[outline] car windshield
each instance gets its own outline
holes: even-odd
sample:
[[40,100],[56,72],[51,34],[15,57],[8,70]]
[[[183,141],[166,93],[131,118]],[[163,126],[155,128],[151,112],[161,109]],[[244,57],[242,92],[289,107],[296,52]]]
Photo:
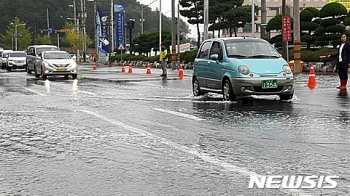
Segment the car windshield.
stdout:
[[37,49],[37,54],[40,54],[44,51],[55,51],[60,50],[58,48],[54,47],[46,47],[44,48],[37,48],[36,51]]
[[44,54],[44,59],[70,59],[70,57],[68,53],[56,52],[47,52],[45,53]]
[[12,57],[26,57],[26,53],[10,53],[9,56]]
[[225,42],[227,54],[228,57],[237,58],[276,58],[280,57],[279,52],[274,49],[272,45],[267,42],[262,41],[250,40],[226,40]]

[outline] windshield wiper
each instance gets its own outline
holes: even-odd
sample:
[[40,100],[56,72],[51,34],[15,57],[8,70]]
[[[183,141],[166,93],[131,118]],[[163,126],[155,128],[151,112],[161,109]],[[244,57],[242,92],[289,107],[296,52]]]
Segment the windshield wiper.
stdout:
[[234,57],[234,58],[238,57],[242,58],[246,58],[248,56],[237,54],[233,55],[228,55],[228,57]]
[[250,58],[277,58],[279,57],[274,55],[270,55],[258,54],[260,55],[254,55],[248,57]]

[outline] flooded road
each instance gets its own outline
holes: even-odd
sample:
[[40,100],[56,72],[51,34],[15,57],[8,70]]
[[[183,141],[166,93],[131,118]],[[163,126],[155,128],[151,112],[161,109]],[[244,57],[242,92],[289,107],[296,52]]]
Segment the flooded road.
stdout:
[[[77,80],[54,77],[44,81],[22,72],[0,72],[0,151],[0,195],[254,195],[350,195],[350,166],[349,95],[334,88],[339,82],[335,75],[317,76],[318,87],[312,90],[306,87],[308,75],[297,75],[295,95],[291,101],[280,101],[277,96],[252,96],[241,98],[235,102],[223,102],[220,95],[210,94],[201,97],[192,97],[190,76],[181,80],[169,76],[168,81],[157,76],[131,75],[127,76],[112,72],[113,77],[91,73],[82,74]],[[268,189],[248,188],[250,177],[259,175],[338,176],[336,189],[313,188],[309,189]]]

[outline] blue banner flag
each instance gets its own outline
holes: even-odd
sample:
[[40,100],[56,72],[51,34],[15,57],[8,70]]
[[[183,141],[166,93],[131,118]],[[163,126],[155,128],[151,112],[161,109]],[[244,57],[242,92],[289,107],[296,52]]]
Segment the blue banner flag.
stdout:
[[115,19],[116,27],[115,44],[116,48],[126,48],[125,29],[125,14],[124,5],[122,4],[115,4],[114,7]]
[[106,17],[102,11],[100,7],[98,7],[97,10],[97,14],[96,18],[97,24],[97,32],[98,46],[99,51],[105,53],[106,55],[109,51],[109,45],[111,45],[107,42],[109,42],[108,27],[109,25],[107,20],[105,20],[108,16]]

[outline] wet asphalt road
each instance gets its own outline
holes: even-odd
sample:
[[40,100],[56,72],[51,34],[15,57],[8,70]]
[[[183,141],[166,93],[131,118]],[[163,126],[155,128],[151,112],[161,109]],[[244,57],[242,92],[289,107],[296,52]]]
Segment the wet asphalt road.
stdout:
[[[350,163],[349,96],[347,92],[341,93],[333,87],[339,84],[336,75],[317,75],[318,88],[311,90],[306,87],[308,75],[297,75],[295,97],[290,101],[281,102],[276,96],[252,97],[241,98],[236,102],[223,102],[220,95],[211,94],[201,97],[193,97],[191,90],[190,72],[186,72],[184,80],[177,80],[176,73],[163,80],[155,70],[152,76],[144,75],[142,70],[131,75],[116,72],[114,68],[102,68],[96,71],[82,71],[77,80],[54,77],[44,81],[24,72],[0,72],[0,195],[233,195],[350,195]],[[248,189],[249,179],[251,175],[312,175],[323,176],[335,175],[339,176],[337,189]]]

